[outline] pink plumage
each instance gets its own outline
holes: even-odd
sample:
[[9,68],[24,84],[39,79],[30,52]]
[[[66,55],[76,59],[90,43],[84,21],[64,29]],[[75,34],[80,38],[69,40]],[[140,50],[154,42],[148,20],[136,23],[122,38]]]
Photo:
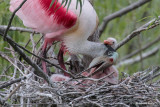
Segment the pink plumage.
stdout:
[[70,28],[71,27],[76,23],[77,17],[73,12],[69,11],[67,11],[67,9],[60,5],[62,4],[60,3],[56,0],[55,1],[52,6],[50,9],[50,7],[52,0],[39,0],[40,3],[42,7],[46,12],[46,13],[48,16],[52,16],[53,14],[54,20],[53,18],[53,22],[56,21],[56,23],[62,25],[67,28]]
[[[67,13],[67,9],[62,6],[61,7],[61,3],[57,2],[57,0],[54,2],[52,7],[50,9],[50,4],[52,0],[27,0],[25,4],[22,7],[16,14],[23,22],[25,26],[33,28],[36,31],[43,33],[49,33],[56,32],[60,30],[64,30],[66,27],[66,29],[71,28],[75,24],[77,20],[77,16],[71,11],[69,10]],[[22,0],[11,0],[10,4],[10,11],[12,11],[12,12],[24,1]]]
[[50,78],[52,82],[60,82],[69,81],[70,79],[70,78],[60,74],[53,74]]
[[[118,75],[119,75],[118,71],[115,66],[112,66],[108,68],[103,71],[100,71],[93,75],[90,74],[93,74],[95,72],[96,68],[92,68],[89,73],[87,72],[83,72],[82,75],[86,77],[89,77],[87,76],[91,75],[91,78],[96,79],[102,79],[103,77],[103,81],[113,84],[118,84]],[[86,80],[87,81],[83,81],[85,82],[83,83],[90,84],[94,82],[90,80]],[[104,77],[108,75],[111,75],[107,77]]]
[[[67,70],[64,64],[63,55],[64,54],[66,50],[73,54],[78,54],[87,55],[93,58],[99,57],[102,56],[107,57],[106,52],[109,48],[105,44],[88,41],[88,37],[92,35],[98,26],[98,18],[96,13],[94,9],[88,0],[82,0],[83,2],[82,8],[80,5],[79,4],[77,10],[76,8],[77,0],[72,0],[67,12],[67,8],[69,4],[70,3],[68,3],[65,8],[63,4],[61,7],[62,0],[55,0],[51,8],[50,7],[52,0],[27,0],[24,5],[20,8],[16,14],[23,22],[25,26],[29,27],[33,29],[38,32],[45,34],[43,47],[42,49],[43,57],[45,57],[45,53],[46,51],[47,45],[51,45],[54,41],[62,41],[62,44],[59,52],[57,58],[60,65],[63,69]],[[12,12],[24,1],[22,0],[11,0],[10,5],[10,9]],[[46,74],[47,73],[46,68],[46,64],[43,60],[42,62],[43,70]],[[112,50],[109,51],[113,51],[112,56],[116,57],[117,53]],[[80,15],[80,6],[82,9],[82,13]],[[64,74],[64,75],[69,77],[69,74]],[[104,76],[101,76],[97,78],[100,78]]]
[[[36,31],[46,34],[45,36],[45,40],[42,49],[44,54],[46,48],[48,44],[51,45],[54,41],[58,41],[62,40],[63,42],[63,36],[60,36],[70,28],[76,24],[77,19],[77,15],[70,10],[67,11],[66,7],[64,7],[59,1],[61,0],[55,0],[52,6],[53,7],[50,7],[52,0],[27,0],[25,4],[20,8],[16,14],[23,22],[23,23],[25,26],[33,28]],[[10,11],[12,11],[12,12],[24,1],[22,0],[11,0],[10,5]],[[64,50],[63,46],[60,51],[59,58],[60,59],[62,59],[59,62],[62,68],[66,70],[65,65],[64,67],[63,57],[62,55]],[[42,62],[43,70],[47,73],[46,69],[46,65],[45,62]]]

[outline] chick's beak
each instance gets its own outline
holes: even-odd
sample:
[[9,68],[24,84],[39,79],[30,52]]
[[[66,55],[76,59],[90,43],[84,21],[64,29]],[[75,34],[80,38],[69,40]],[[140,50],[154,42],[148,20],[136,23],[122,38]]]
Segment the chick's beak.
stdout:
[[113,52],[112,56],[106,56],[106,55],[94,58],[91,63],[90,62],[89,68],[91,68],[95,67],[96,68],[94,72],[102,71],[102,70],[106,69],[110,66],[116,63],[118,57],[118,53],[117,52]]

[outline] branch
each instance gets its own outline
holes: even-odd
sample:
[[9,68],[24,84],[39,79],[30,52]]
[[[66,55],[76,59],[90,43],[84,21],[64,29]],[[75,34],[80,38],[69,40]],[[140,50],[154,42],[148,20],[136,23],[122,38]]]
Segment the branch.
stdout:
[[[53,84],[50,80],[48,76],[48,75],[45,74],[40,67],[36,64],[24,53],[22,51],[15,43],[16,42],[12,42],[14,41],[8,36],[5,37],[7,38],[5,38],[8,43],[13,47],[16,52],[18,52],[21,57],[23,57],[23,58],[27,63],[33,67],[38,74],[41,74],[45,81],[46,80],[50,85],[54,85]],[[3,31],[0,30],[0,35],[3,36]]]
[[150,0],[140,0],[136,2],[118,11],[108,16],[106,16],[103,20],[102,24],[100,25],[98,29],[99,29],[99,36],[101,36],[101,35],[105,29],[108,23],[112,20],[118,17],[122,17],[121,16],[126,14],[132,11],[145,4],[148,2],[152,1]]
[[[141,60],[140,56],[135,57],[137,58],[128,59],[121,62],[116,65],[116,67],[119,67],[123,65],[133,64],[139,62]],[[157,47],[148,52],[142,54],[142,59],[145,59],[154,55],[159,51],[159,47]]]
[[7,103],[6,102],[5,100],[1,98],[1,95],[0,98],[0,107],[2,104],[2,107],[4,106],[5,107],[9,107],[11,106]]
[[[24,28],[20,27],[16,27],[12,26],[9,28],[9,30],[14,31],[26,32],[31,33],[39,34],[39,33],[34,31],[31,29]],[[0,25],[0,29],[5,31],[7,28],[8,27],[4,25]]]
[[6,102],[18,89],[23,85],[24,85],[24,83],[22,83],[18,85],[6,98]]
[[15,59],[12,59],[4,53],[0,52],[0,57],[4,58],[6,61],[10,62],[13,66],[19,70],[22,75],[24,75],[24,73],[22,71],[13,61],[15,61]]
[[159,25],[160,23],[159,19],[160,20],[160,15],[158,18],[158,19],[154,19],[151,21],[140,27],[136,30],[134,31],[120,42],[115,48],[116,51],[118,49],[125,44],[133,38],[138,35],[142,32],[153,28]]
[[2,85],[1,84],[0,89],[2,89],[11,85],[18,82],[21,82],[21,80],[25,80],[26,78],[26,76],[23,76],[23,77],[16,79],[6,82]]
[[7,36],[7,32],[8,32],[11,25],[13,19],[16,13],[23,5],[27,0],[23,0],[23,1],[19,6],[13,13],[9,21],[7,28],[4,33],[4,41],[6,37]]
[[[59,69],[64,73],[68,73],[71,77],[75,78],[74,75],[73,75],[69,72],[63,69],[55,64],[54,64],[48,60],[42,57],[36,55],[25,48],[21,46],[14,42],[14,44],[25,51],[34,56],[48,63],[49,64],[50,64],[55,67]],[[13,41],[12,40],[12,42],[13,42]]]
[[158,75],[155,75],[160,69],[159,65],[158,67],[154,68],[151,72],[150,71],[148,75],[146,75],[140,79],[144,81],[145,82],[147,82],[152,79],[149,77],[152,77],[153,79]]
[[[45,58],[38,56],[37,55],[31,52],[24,47],[20,46],[20,45],[14,42],[15,45],[32,55],[39,59],[38,58],[48,63],[48,64],[51,64],[53,66],[61,70],[63,73],[68,73],[71,77],[75,78],[74,75],[71,74],[71,73],[63,69],[55,64],[54,64],[51,62],[49,60],[45,59]],[[4,31],[3,27],[2,29],[0,28],[0,31],[2,30],[2,31]],[[22,28],[24,31],[25,29]],[[26,30],[29,30],[29,29],[26,29]],[[13,28],[16,29],[16,28]],[[0,26],[1,27],[1,26]],[[12,41],[13,42],[13,41]]]
[[141,48],[143,49],[140,49],[136,50],[131,53],[127,55],[123,58],[120,60],[122,61],[132,57],[133,56],[137,54],[141,51],[143,51],[147,49],[153,45],[160,41],[160,36],[158,37],[153,41],[149,43],[143,47]]

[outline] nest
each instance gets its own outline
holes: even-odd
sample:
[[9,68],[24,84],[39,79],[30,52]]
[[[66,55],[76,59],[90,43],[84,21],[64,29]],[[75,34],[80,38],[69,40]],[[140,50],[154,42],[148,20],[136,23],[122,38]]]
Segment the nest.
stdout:
[[[94,82],[91,84],[83,84],[79,82],[80,83],[75,85],[70,83],[74,81],[83,81],[84,78],[62,82],[56,82],[55,81],[54,86],[49,86],[48,84],[44,82],[42,78],[38,77],[32,73],[28,74],[26,78],[22,77],[20,82],[12,84],[10,87],[4,88],[0,92],[0,103],[1,105],[10,106],[8,105],[18,106],[22,105],[27,107],[34,106],[42,107],[44,106],[51,107],[49,106],[71,107],[69,106],[78,107],[93,107],[120,106],[124,107],[135,106],[152,106],[152,107],[160,104],[160,94],[159,92],[160,88],[159,83],[160,85],[160,79],[158,79],[160,72],[158,72],[160,68],[160,67],[153,67],[143,71],[142,71],[135,73],[131,76],[127,74],[123,73],[123,77],[122,78],[119,82],[119,84],[113,85],[110,84],[102,80],[97,81],[91,80]],[[1,83],[3,85],[7,83]]]

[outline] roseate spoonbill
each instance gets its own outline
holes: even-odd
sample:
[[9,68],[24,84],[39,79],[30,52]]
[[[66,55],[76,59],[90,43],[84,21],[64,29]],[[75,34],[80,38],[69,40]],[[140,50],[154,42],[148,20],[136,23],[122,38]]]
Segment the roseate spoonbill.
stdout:
[[[116,62],[117,58],[118,55],[114,55],[110,57],[108,57],[102,56],[94,58],[92,62],[90,63],[89,67],[93,67],[93,66],[97,65],[97,66],[91,69],[89,73],[87,72],[82,73],[83,76],[88,77],[90,76],[91,78],[96,79],[104,79],[102,80],[112,84],[117,84],[118,82],[118,70],[111,64],[114,64]],[[88,80],[86,81],[84,82],[86,83],[93,83],[93,81]],[[102,62],[104,62],[101,66],[103,67],[99,67]],[[103,65],[104,64],[106,65]],[[110,66],[111,65],[113,66]]]
[[114,50],[117,43],[117,40],[114,38],[110,37],[108,38],[106,39],[108,40],[104,40],[104,44],[109,45],[110,45]]
[[[87,55],[93,57],[93,58],[101,56],[111,56],[117,53],[107,45],[100,43],[92,42],[87,40],[89,36],[91,36],[94,32],[98,25],[98,18],[96,13],[94,9],[88,0],[83,0],[82,11],[83,12],[79,12],[81,11],[80,6],[76,9],[77,0],[73,0],[65,6],[64,5],[66,4],[61,4],[63,0],[55,0],[51,8],[50,5],[52,1],[52,0],[27,0],[24,5],[20,8],[16,14],[23,22],[24,25],[31,28],[36,31],[45,34],[43,47],[42,50],[45,56],[47,45],[51,45],[54,41],[62,41],[61,47],[59,52],[58,55],[58,60],[61,67],[66,70],[66,67],[64,66],[63,55],[64,52],[67,51],[71,54],[78,54]],[[23,1],[24,0],[11,0],[10,3],[10,11],[14,11]],[[46,66],[45,62],[42,62],[43,69],[45,73],[47,73]],[[70,4],[69,8],[67,10],[68,4]],[[70,75],[66,73],[64,75],[68,76]]]

